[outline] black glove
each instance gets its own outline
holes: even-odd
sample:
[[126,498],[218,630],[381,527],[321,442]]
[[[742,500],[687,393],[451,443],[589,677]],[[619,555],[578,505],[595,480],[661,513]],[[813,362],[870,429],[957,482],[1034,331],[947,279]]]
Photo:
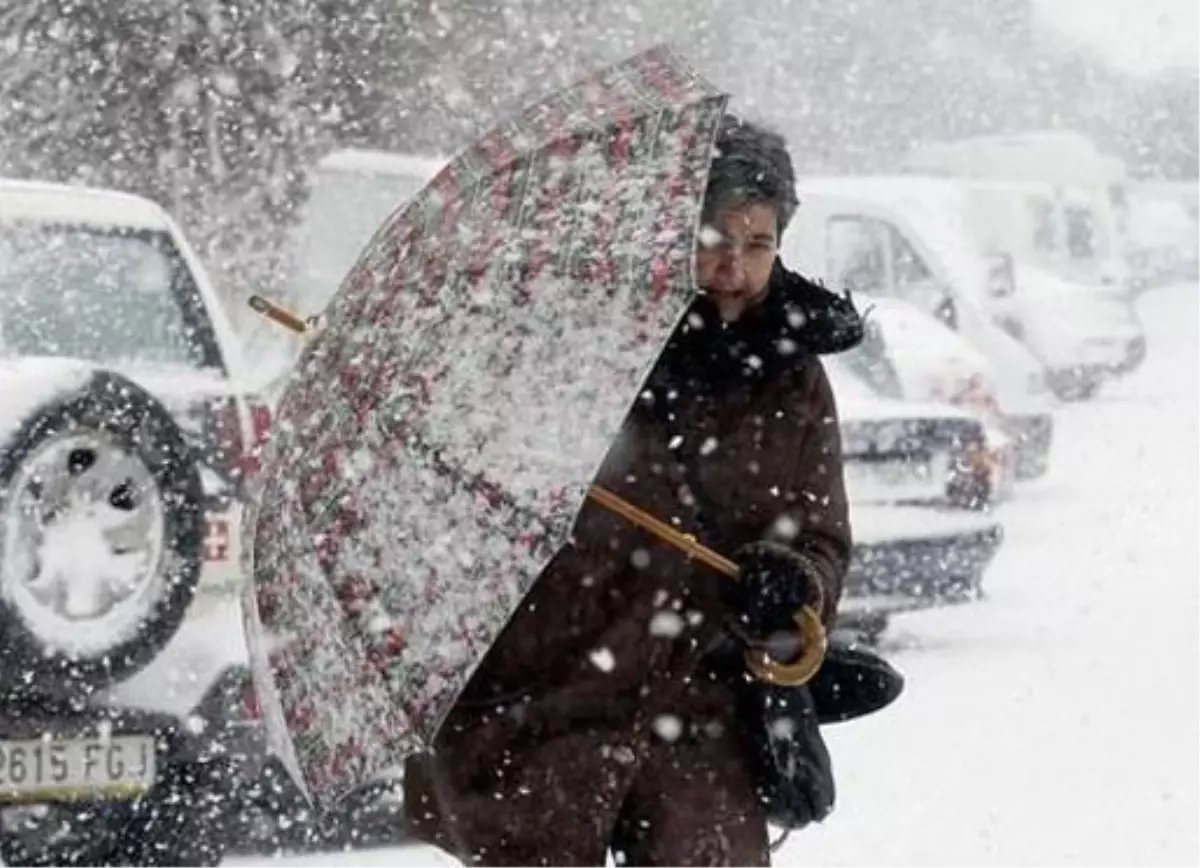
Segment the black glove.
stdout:
[[739,579],[725,583],[726,601],[738,615],[737,622],[751,639],[762,641],[781,631],[794,632],[796,628],[794,616],[806,603],[819,609],[822,599],[822,587],[814,565],[808,558],[785,545],[767,541],[761,541],[744,546],[734,553],[733,559],[740,569]]

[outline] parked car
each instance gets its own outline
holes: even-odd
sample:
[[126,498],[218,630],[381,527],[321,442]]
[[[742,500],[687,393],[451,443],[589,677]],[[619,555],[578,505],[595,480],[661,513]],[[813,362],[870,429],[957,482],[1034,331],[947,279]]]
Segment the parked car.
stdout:
[[844,468],[854,540],[853,553],[839,616],[839,628],[871,642],[885,629],[891,615],[904,611],[969,601],[981,595],[985,572],[1003,540],[1002,525],[987,509],[990,471],[976,459],[986,437],[981,422],[968,413],[945,404],[885,398],[845,355],[824,359],[836,397],[843,438]]
[[1008,335],[982,318],[972,331],[985,346],[977,347],[956,331],[907,302],[898,299],[860,296],[857,301],[867,312],[867,340],[847,358],[862,371],[884,397],[945,402],[974,414],[984,425],[987,457],[993,469],[993,493],[998,497],[1008,496],[1015,481],[1040,477],[1048,467],[1053,431],[1053,403],[1042,368]]
[[[992,307],[995,320],[1005,331],[1030,348],[1047,366],[1047,381],[1055,395],[1064,401],[1083,400],[1095,394],[1104,382],[1132,373],[1146,359],[1147,345],[1139,314],[1132,299],[1095,294],[1086,287],[1064,280],[1051,272],[1023,263],[1019,267],[1022,292],[996,301]],[[1073,348],[1070,355],[1058,352],[1059,343]]]
[[239,391],[241,364],[232,329],[195,252],[170,216],[147,199],[107,190],[0,179],[0,649],[0,857],[6,864],[217,864],[235,791],[257,778],[263,754],[259,727],[244,705],[249,682],[238,601],[240,500],[248,448],[255,438],[254,410]]

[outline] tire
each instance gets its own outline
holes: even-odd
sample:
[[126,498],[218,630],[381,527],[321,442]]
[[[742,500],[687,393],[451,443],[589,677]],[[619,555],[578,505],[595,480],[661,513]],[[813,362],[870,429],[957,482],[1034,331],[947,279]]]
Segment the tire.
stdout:
[[[197,466],[183,436],[165,407],[140,387],[120,375],[97,370],[83,387],[51,398],[24,420],[0,447],[0,667],[0,683],[16,701],[28,695],[60,699],[126,679],[146,666],[176,633],[191,602],[200,577],[204,531],[203,490]],[[111,604],[99,617],[80,619],[64,612],[78,582],[55,577],[76,575],[84,560],[127,572],[109,572],[98,582],[99,567],[89,574],[93,594]],[[101,532],[90,516],[78,524],[78,494],[87,491],[88,508],[108,529]],[[80,533],[100,548],[58,555],[83,543],[55,546],[54,539],[79,539]],[[76,561],[59,574],[45,560],[75,557]],[[136,573],[129,595],[114,602],[126,588],[119,583]],[[68,538],[57,528],[59,521],[74,529]],[[55,596],[53,604],[34,597],[38,593]],[[57,486],[58,496],[46,492]]]

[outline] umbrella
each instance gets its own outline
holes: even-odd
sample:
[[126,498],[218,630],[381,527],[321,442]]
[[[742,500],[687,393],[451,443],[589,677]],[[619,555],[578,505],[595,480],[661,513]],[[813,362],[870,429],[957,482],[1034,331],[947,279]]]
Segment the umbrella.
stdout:
[[444,168],[419,194],[385,220],[334,295],[289,376],[246,523],[247,569],[252,577],[245,604],[248,642],[270,745],[316,804],[325,808],[428,746],[467,681],[544,566],[566,539],[593,477],[661,348],[693,296],[692,258],[715,132],[727,99],[661,46],[628,59],[545,99],[498,127]]

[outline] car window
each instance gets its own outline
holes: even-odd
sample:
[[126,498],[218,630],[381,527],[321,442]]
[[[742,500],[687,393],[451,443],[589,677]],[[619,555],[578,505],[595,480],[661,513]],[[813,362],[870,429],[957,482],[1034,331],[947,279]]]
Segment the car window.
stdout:
[[881,294],[889,290],[886,264],[887,250],[881,222],[873,218],[847,215],[829,217],[827,224],[827,273],[835,286],[861,292]]
[[93,227],[28,222],[0,223],[0,354],[66,356],[105,364],[150,363],[224,370],[215,334],[190,270],[166,232],[118,231]]
[[1057,218],[1056,210],[1052,201],[1043,197],[1030,197],[1028,202],[1033,228],[1033,242],[1035,247],[1040,253],[1051,256],[1056,253],[1058,246]]
[[1066,246],[1068,256],[1073,259],[1091,259],[1097,257],[1096,230],[1095,216],[1091,209],[1083,206],[1068,205],[1064,209],[1064,217],[1066,225]]
[[836,356],[838,369],[843,377],[854,377],[857,387],[877,396],[898,399],[904,398],[902,385],[881,326],[870,314],[870,302],[864,320],[863,339],[857,346]]

